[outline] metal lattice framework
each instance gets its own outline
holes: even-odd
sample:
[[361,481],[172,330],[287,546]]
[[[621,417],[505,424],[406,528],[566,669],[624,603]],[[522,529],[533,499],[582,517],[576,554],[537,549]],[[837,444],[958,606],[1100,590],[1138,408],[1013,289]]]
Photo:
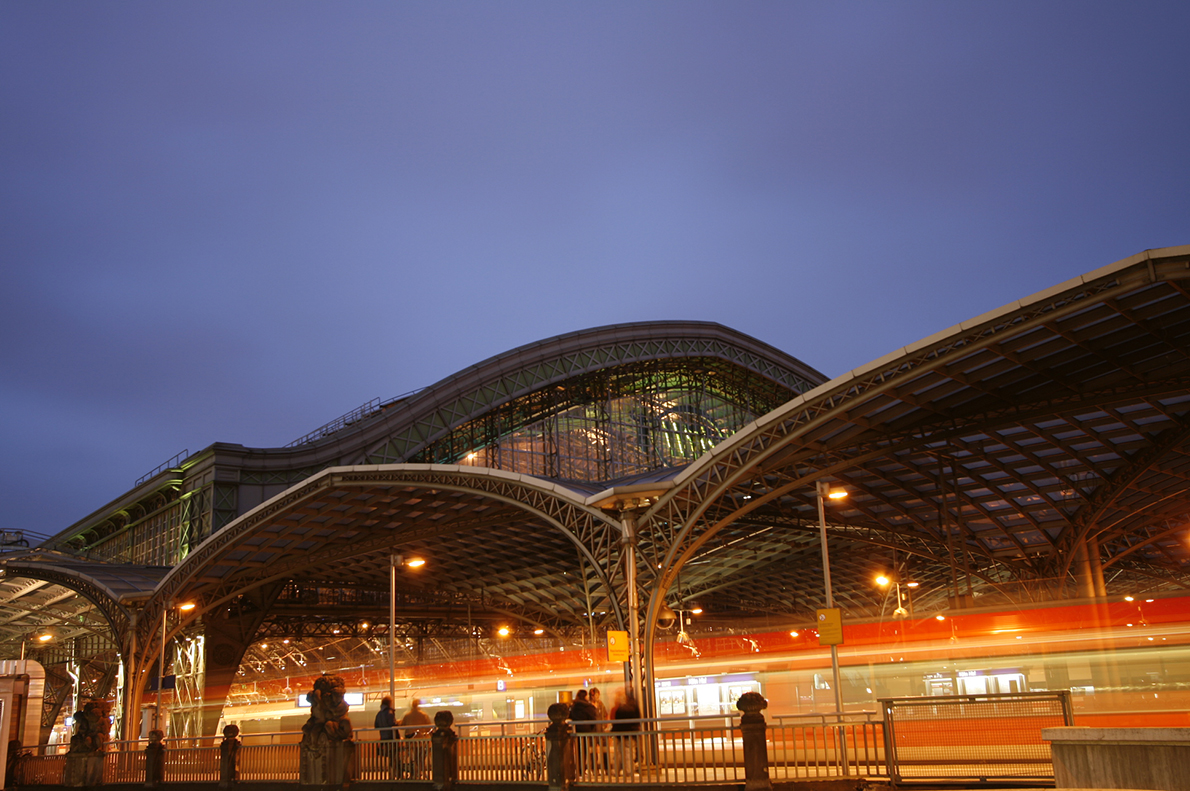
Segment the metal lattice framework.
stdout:
[[[734,405],[758,382],[764,395],[746,407],[765,414],[685,468],[664,465],[635,480],[637,497],[616,499],[615,509],[636,509],[639,593],[647,599],[646,646],[662,605],[698,599],[707,610],[699,629],[748,630],[770,615],[798,622],[822,604],[815,483],[823,478],[846,486],[852,497],[830,511],[832,566],[838,600],[851,617],[877,616],[883,603],[870,578],[880,569],[921,582],[918,606],[932,608],[1102,595],[1106,590],[1190,588],[1185,535],[1190,504],[1190,247],[1147,252],[937,334],[829,382],[793,358],[718,325],[686,322],[622,325],[567,335],[502,354],[399,401],[384,403],[297,447],[251,452],[218,446],[208,458],[232,459],[241,484],[289,489],[239,517],[226,461],[194,462],[213,481],[202,515],[215,530],[162,580],[137,614],[134,643],[141,673],[151,665],[163,616],[170,636],[192,628],[196,614],[269,607],[256,633],[272,637],[352,638],[355,652],[368,653],[377,631],[359,626],[357,615],[374,618],[387,585],[391,552],[428,557],[430,574],[400,573],[401,636],[417,639],[476,640],[475,620],[512,617],[566,640],[626,621],[626,593],[619,516],[594,493],[608,481],[559,482],[476,466],[409,462],[448,459],[507,438],[515,428],[609,396],[613,378],[709,375],[711,391]],[[194,599],[200,609],[183,619],[168,605]],[[266,665],[276,659],[251,646],[246,661]]]
[[[244,592],[274,581],[289,581],[300,587],[359,586],[383,591],[387,581],[389,553],[402,552],[432,558],[433,577],[401,576],[410,593],[421,593],[436,600],[481,591],[488,604],[535,624],[580,619],[588,598],[620,623],[619,523],[585,504],[580,494],[532,477],[496,471],[432,465],[392,465],[372,467],[329,469],[248,514],[208,540],[169,574],[142,612],[141,624],[157,624],[168,601],[198,601],[195,615],[235,601]],[[139,643],[152,639],[152,627],[147,627]],[[180,619],[170,631],[185,627]]]
[[[1190,247],[1145,253],[946,331],[821,386],[757,421],[685,472],[640,522],[651,539],[650,565],[661,569],[649,611],[653,616],[686,566],[763,525],[797,546],[816,525],[814,481],[827,477],[851,490],[847,505],[832,510],[832,532],[842,546],[868,546],[867,552],[835,552],[841,569],[833,569],[845,605],[861,611],[874,605],[871,576],[891,563],[894,549],[917,559],[922,573],[948,588],[950,601],[966,594],[1004,599],[1063,595],[1076,554],[1081,551],[1119,587],[1187,588],[1186,522],[1190,512],[1190,297]],[[785,564],[787,587],[807,589],[805,581],[821,580],[821,561],[811,552],[801,552],[802,563]],[[725,578],[699,580],[708,591]]]
[[429,444],[445,438],[449,432],[519,398],[596,373],[666,360],[717,360],[730,364],[730,368],[753,371],[759,381],[769,381],[790,393],[803,392],[824,379],[821,374],[792,357],[743,334],[715,324],[700,322],[652,322],[609,326],[561,336],[510,351],[464,371],[410,397],[401,408],[383,411],[370,423],[362,423],[354,430],[382,436],[355,458],[343,460],[347,463],[385,464],[411,460]]

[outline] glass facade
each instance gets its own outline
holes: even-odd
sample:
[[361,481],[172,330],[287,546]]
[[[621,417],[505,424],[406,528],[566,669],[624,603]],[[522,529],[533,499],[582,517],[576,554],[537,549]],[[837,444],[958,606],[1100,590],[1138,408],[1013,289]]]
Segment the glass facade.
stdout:
[[607,482],[650,471],[687,465],[756,418],[797,394],[779,385],[716,360],[675,360],[616,368],[542,389],[512,401],[456,429],[418,454],[415,461],[488,467],[549,478],[591,482]]

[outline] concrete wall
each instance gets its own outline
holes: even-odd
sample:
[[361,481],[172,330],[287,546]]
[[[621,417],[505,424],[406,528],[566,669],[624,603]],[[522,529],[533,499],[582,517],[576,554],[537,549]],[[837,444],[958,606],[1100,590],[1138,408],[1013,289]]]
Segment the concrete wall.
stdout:
[[1143,789],[1155,791],[1190,791],[1190,728],[1100,728],[1062,727],[1042,729],[1042,738],[1051,742],[1056,789]]

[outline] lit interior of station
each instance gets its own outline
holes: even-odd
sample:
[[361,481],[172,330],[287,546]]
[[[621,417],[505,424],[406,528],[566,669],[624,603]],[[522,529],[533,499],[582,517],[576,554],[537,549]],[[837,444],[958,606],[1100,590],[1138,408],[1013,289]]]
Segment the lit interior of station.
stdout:
[[[92,697],[113,701],[118,736],[136,739],[156,725],[172,736],[214,735],[227,722],[251,733],[297,732],[304,721],[303,696],[323,671],[344,677],[357,726],[367,728],[383,696],[451,710],[460,725],[544,719],[546,707],[583,687],[635,688],[649,717],[732,713],[741,693],[760,691],[774,714],[876,709],[881,697],[1070,689],[1079,724],[1190,724],[1190,246],[1146,251],[940,332],[833,379],[759,340],[714,323],[665,321],[609,326],[563,335],[509,351],[410,394],[371,402],[283,447],[255,448],[220,442],[168,461],[83,519],[32,548],[6,533],[0,581],[0,658],[37,660],[46,673],[40,728],[25,744],[65,741],[69,714]],[[832,599],[844,619],[837,674],[819,633],[818,612]],[[628,633],[631,659],[609,660],[608,631]]]

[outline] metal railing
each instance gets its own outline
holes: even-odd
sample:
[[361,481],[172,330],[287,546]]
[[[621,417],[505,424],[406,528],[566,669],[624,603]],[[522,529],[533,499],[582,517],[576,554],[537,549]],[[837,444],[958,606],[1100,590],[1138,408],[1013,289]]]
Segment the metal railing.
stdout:
[[1069,691],[1002,694],[881,699],[890,779],[895,783],[917,780],[1052,780],[1054,775],[1050,745],[1041,738],[1041,728],[1074,725]]
[[[744,753],[738,715],[630,721],[641,726],[635,733],[601,731],[571,734],[579,783],[613,784],[700,783],[743,782]],[[888,776],[883,767],[882,724],[870,715],[776,717],[765,730],[770,769],[774,779],[853,776]],[[548,745],[540,720],[458,724],[458,779],[463,782],[545,783]],[[355,731],[354,778],[360,781],[424,781],[430,777],[431,743],[429,736],[383,741],[375,728]],[[237,755],[239,782],[299,782],[301,733],[245,734]],[[165,782],[219,782],[219,737],[166,739]],[[145,775],[144,741],[111,742],[104,757],[104,783],[144,783]],[[20,760],[20,785],[62,785],[66,760],[64,745],[44,747]]]
[[[1050,747],[1040,737],[1041,727],[1073,724],[1068,693],[1056,693],[881,699],[882,712],[770,717],[763,730],[770,778],[777,780],[850,777],[887,778],[897,785],[918,780],[1053,781]],[[627,733],[599,730],[571,735],[579,784],[737,783],[745,780],[744,739],[738,715],[637,720],[641,730]],[[456,723],[458,779],[464,782],[544,783],[549,746],[541,720]],[[423,781],[430,776],[431,738],[381,740],[377,729],[356,730],[352,775],[360,781]],[[301,733],[244,734],[238,753],[238,779],[242,782],[299,782]],[[165,782],[218,782],[220,738],[166,740]],[[143,783],[146,742],[112,742],[103,758],[104,783]],[[22,785],[62,785],[66,763],[65,745],[48,745],[19,760],[18,776]]]

